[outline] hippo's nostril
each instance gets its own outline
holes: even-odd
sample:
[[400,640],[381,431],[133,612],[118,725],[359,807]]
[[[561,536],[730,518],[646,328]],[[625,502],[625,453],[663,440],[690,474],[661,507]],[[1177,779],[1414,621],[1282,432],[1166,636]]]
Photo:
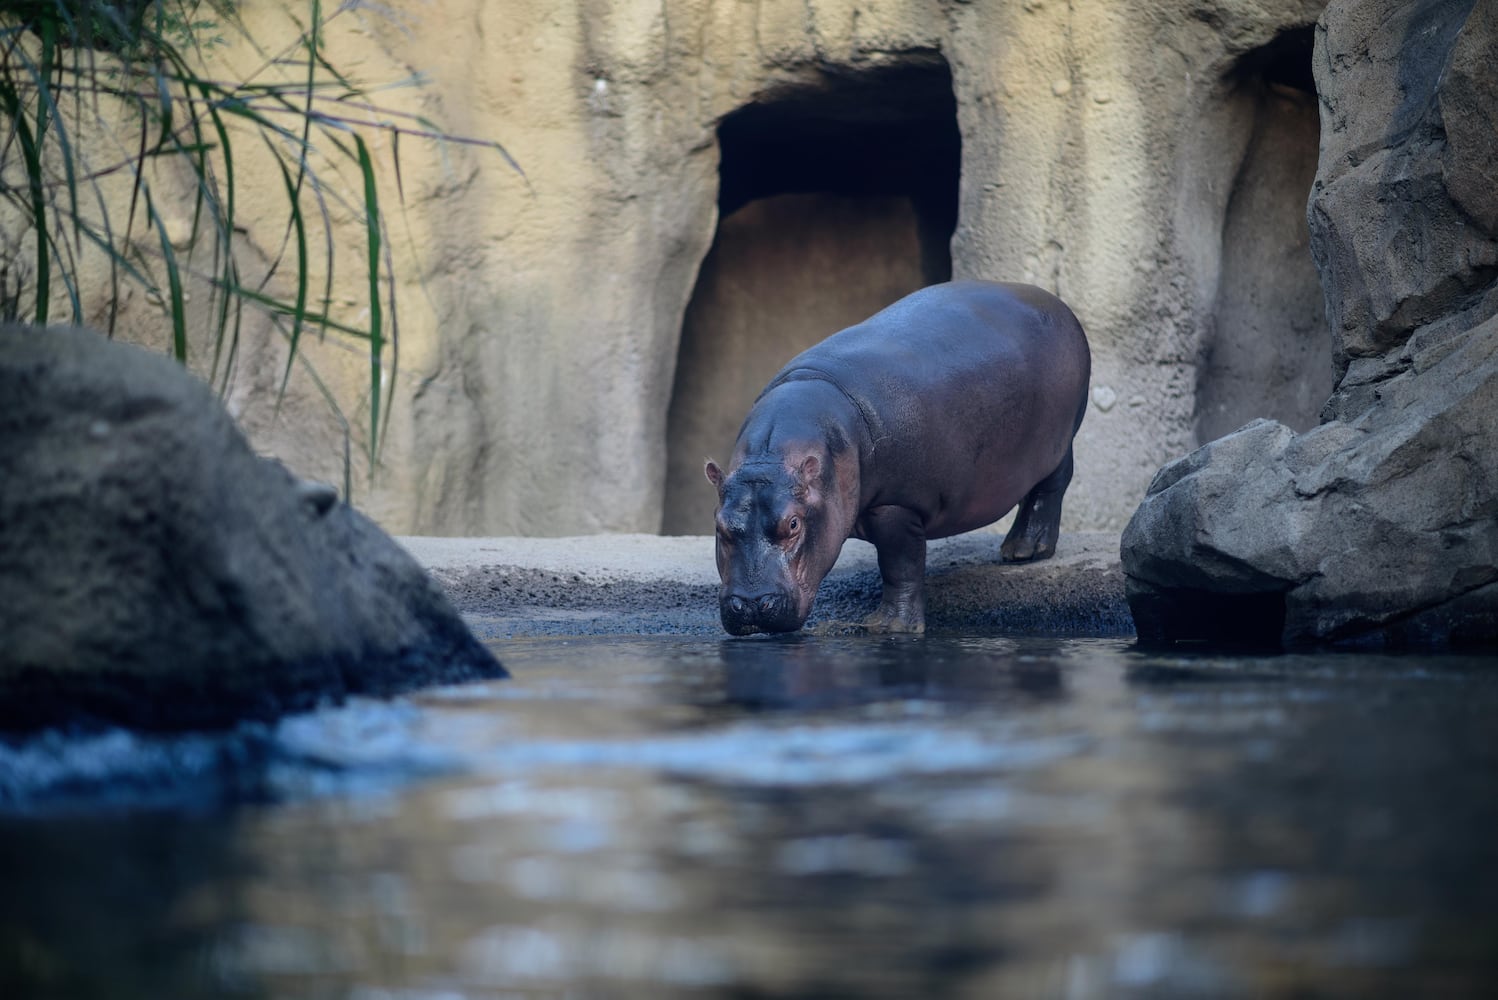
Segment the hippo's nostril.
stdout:
[[770,594],[762,597],[757,601],[760,613],[768,617],[778,615],[783,606],[783,599],[780,595]]
[[749,609],[746,601],[740,597],[735,595],[729,597],[726,602],[728,610],[734,615],[741,617],[747,614]]

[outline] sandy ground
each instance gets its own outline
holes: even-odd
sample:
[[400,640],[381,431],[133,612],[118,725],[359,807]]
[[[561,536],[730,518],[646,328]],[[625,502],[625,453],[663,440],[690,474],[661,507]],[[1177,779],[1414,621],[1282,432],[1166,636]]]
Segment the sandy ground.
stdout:
[[[716,605],[717,578],[711,536],[600,535],[565,538],[460,538],[406,537],[398,539],[434,575],[480,638],[544,635],[640,634],[721,634]],[[1073,533],[1064,535],[1053,559],[1033,564],[1002,565],[998,561],[999,534],[976,533],[930,543],[927,571],[927,622],[930,633],[983,629],[1101,635],[1132,633],[1132,622],[1124,599],[1117,533]],[[838,631],[863,618],[877,604],[879,583],[873,546],[851,539],[821,588],[808,630]]]

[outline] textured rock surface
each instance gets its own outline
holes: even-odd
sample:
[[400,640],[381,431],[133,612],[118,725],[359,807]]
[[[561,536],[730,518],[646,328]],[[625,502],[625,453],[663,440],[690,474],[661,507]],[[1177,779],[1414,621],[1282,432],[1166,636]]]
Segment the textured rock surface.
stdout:
[[[1317,166],[1319,124],[1315,94],[1274,83],[1259,92],[1253,135],[1229,202],[1223,236],[1223,260],[1215,312],[1197,382],[1197,428],[1199,441],[1211,440],[1268,414],[1299,431],[1314,426],[1334,383],[1322,290],[1309,254],[1309,235],[1304,202],[1286,196],[1289,191],[1309,191]],[[1296,61],[1310,75],[1309,51],[1303,63]],[[1310,31],[1293,37],[1309,44]]]
[[208,387],[168,359],[73,328],[38,329],[12,326],[0,332],[0,596],[0,729],[22,730],[66,722],[112,722],[147,728],[205,727],[276,715],[354,692],[383,693],[431,682],[504,674],[492,656],[472,638],[443,595],[408,554],[326,487],[295,479],[279,462],[256,457]]
[[1262,641],[1498,642],[1498,281],[1492,213],[1498,194],[1478,180],[1498,159],[1498,131],[1475,127],[1497,108],[1490,54],[1498,50],[1498,19],[1491,4],[1369,1],[1330,6],[1317,45],[1317,75],[1327,125],[1310,218],[1343,372],[1319,427],[1300,435],[1275,422],[1258,421],[1161,470],[1122,538],[1123,562],[1139,634],[1147,640],[1231,635]]
[[[460,134],[501,139],[526,170],[524,179],[490,151],[400,143],[406,214],[390,223],[401,320],[393,415],[378,486],[356,485],[355,502],[398,533],[563,535],[603,531],[659,531],[666,508],[668,437],[693,450],[694,425],[667,426],[684,316],[719,220],[757,177],[756,197],[796,191],[941,200],[909,186],[900,162],[926,148],[926,131],[961,137],[943,211],[952,276],[1028,281],[1060,294],[1078,312],[1092,339],[1096,405],[1081,429],[1066,528],[1118,528],[1137,504],[1155,468],[1195,447],[1200,364],[1215,335],[1256,336],[1308,322],[1270,295],[1287,279],[1304,289],[1312,267],[1297,241],[1306,190],[1277,180],[1315,150],[1314,128],[1276,128],[1281,104],[1306,105],[1304,83],[1260,55],[1285,33],[1314,24],[1321,0],[1014,0],[933,4],[930,0],[630,3],[433,0],[383,17],[370,4],[345,7],[325,36],[330,58],[371,83],[423,72],[430,86],[379,94]],[[279,333],[249,324],[232,381],[229,405],[256,445],[309,475],[341,480],[343,429],[299,370],[276,420],[284,351]],[[279,171],[254,163],[256,142],[239,141],[239,215],[269,260],[285,234]],[[366,424],[367,360],[333,341],[303,348],[346,408],[356,446]],[[890,243],[865,256],[851,235],[834,257],[784,262],[846,292],[872,291]],[[723,356],[745,349],[785,315],[815,314],[817,291],[766,294],[764,311],[717,330]],[[1233,401],[1235,417],[1280,416],[1274,379],[1234,364],[1210,392]],[[240,11],[264,47],[215,50],[215,64],[258,66],[287,39],[278,4],[247,4]],[[137,293],[125,308],[130,337],[160,339],[161,316]],[[365,237],[357,221],[337,217],[334,234],[346,259],[358,260]],[[1323,327],[1296,341],[1313,368],[1331,363]],[[102,317],[110,283],[103,272],[83,293],[92,317]],[[352,266],[334,290],[339,302],[358,302],[363,278]],[[754,128],[732,143],[718,129],[739,111]],[[370,136],[382,168],[394,154],[387,136]],[[1291,211],[1262,211],[1256,198],[1279,193]],[[1230,215],[1235,257],[1224,289],[1224,252]],[[381,204],[402,204],[388,168]],[[1293,398],[1287,404],[1314,411],[1323,400]],[[814,141],[837,129],[832,150]]]
[[1323,107],[1322,152],[1310,206],[1313,251],[1325,287],[1339,370],[1357,358],[1376,357],[1399,345],[1416,328],[1472,305],[1498,277],[1498,198],[1493,180],[1498,89],[1492,54],[1498,41],[1498,10],[1473,0],[1368,1],[1330,5],[1321,23],[1315,65]]

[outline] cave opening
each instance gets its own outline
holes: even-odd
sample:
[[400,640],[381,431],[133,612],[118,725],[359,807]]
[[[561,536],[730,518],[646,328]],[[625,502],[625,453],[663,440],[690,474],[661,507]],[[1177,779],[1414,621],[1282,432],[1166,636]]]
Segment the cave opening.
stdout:
[[1300,432],[1315,425],[1335,380],[1321,284],[1310,251],[1306,206],[1317,168],[1320,121],[1312,69],[1313,25],[1290,29],[1239,58],[1227,75],[1233,101],[1240,102],[1248,140],[1231,189],[1222,231],[1221,273],[1212,324],[1198,372],[1196,430],[1199,444],[1214,440],[1261,416],[1275,419]]
[[763,385],[796,353],[916,289],[951,278],[950,240],[956,225],[961,146],[950,67],[938,53],[910,54],[896,64],[872,68],[821,69],[814,78],[778,89],[722,118],[717,133],[720,150],[719,224],[684,316],[667,422],[667,463],[662,534],[711,533],[715,498],[701,471],[705,457],[726,463],[739,425]]

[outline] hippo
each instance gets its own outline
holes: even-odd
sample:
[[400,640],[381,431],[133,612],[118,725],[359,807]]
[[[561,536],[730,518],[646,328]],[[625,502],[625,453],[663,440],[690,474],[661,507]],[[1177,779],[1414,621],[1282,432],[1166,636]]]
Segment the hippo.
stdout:
[[716,544],[721,622],[730,635],[795,631],[805,624],[819,587],[849,536],[870,541],[875,547],[883,589],[879,606],[863,623],[872,632],[923,632],[925,627],[924,580],[926,541],[988,526],[1019,504],[1014,524],[999,549],[1002,561],[1019,562],[1048,558],[1055,552],[1063,495],[1073,475],[1073,438],[1085,414],[1091,363],[1087,340],[1078,319],[1060,299],[1032,285],[959,280],[926,287],[797,355],[764,387],[743,423],[726,472],[709,458],[704,474],[717,491]]

